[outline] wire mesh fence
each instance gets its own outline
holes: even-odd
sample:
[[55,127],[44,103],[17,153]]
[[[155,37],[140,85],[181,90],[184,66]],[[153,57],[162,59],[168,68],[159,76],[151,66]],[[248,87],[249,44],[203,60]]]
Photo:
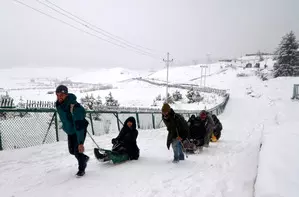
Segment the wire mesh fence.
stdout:
[[[54,120],[57,114],[53,112],[37,112],[15,111],[7,111],[1,112],[0,123],[0,148],[5,149],[14,149],[21,148],[38,145],[46,143],[52,143],[59,140],[56,133]],[[53,126],[50,125],[53,124]]]
[[[62,124],[55,109],[34,109],[0,108],[0,150],[15,149],[33,146],[67,140],[67,136],[62,129]],[[86,119],[89,121],[88,131],[94,135],[98,136],[100,135],[107,134],[114,131],[118,131],[122,128],[123,124],[128,117],[133,116],[136,120],[138,129],[156,129],[164,127],[160,110],[147,110],[138,109],[138,111],[134,110],[129,111],[121,110],[115,111],[111,110],[93,111],[87,111]],[[214,114],[218,115],[223,112],[230,96],[227,93],[223,102],[215,107],[207,110]],[[175,112],[182,114],[186,120],[193,114],[198,115],[200,111],[188,111],[180,110]]]

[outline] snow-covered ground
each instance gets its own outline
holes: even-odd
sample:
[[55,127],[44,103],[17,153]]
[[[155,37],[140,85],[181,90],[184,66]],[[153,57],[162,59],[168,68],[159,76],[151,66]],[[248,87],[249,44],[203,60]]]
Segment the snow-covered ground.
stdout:
[[[92,151],[94,146],[91,140],[87,137],[86,153],[92,157],[88,165],[86,177],[79,179],[73,178],[76,171],[76,159],[68,154],[66,142],[62,142],[24,149],[4,151],[0,152],[0,186],[1,196],[7,197],[16,196],[107,196],[170,196],[237,197],[241,196],[272,197],[293,197],[298,196],[299,190],[299,162],[297,158],[299,147],[297,141],[297,136],[299,103],[291,100],[293,84],[298,82],[299,78],[284,78],[262,81],[255,76],[237,77],[240,72],[252,72],[238,69],[230,69],[216,75],[211,75],[207,80],[212,87],[229,89],[230,99],[224,113],[219,116],[224,128],[220,142],[213,144],[198,155],[190,155],[186,160],[176,164],[171,163],[172,157],[172,150],[167,150],[165,143],[167,132],[165,128],[154,130],[139,130],[138,144],[141,150],[141,156],[139,160],[125,163],[120,165],[113,165],[109,163],[100,163],[94,159]],[[111,148],[110,140],[117,134],[115,129],[112,133],[94,138],[102,148]]]
[[[76,171],[76,159],[68,153],[66,141],[34,147],[0,152],[0,189],[1,197],[22,196],[80,196],[84,195],[93,196],[170,196],[237,197],[241,196],[270,197],[294,197],[299,195],[299,161],[297,157],[299,150],[297,139],[299,135],[296,129],[299,125],[298,120],[299,102],[291,100],[293,89],[293,84],[298,84],[299,78],[281,78],[264,81],[255,76],[256,69],[230,68],[216,63],[205,83],[210,87],[227,89],[230,94],[230,99],[224,112],[219,118],[224,127],[221,140],[196,155],[190,155],[186,160],[176,164],[171,163],[172,157],[172,150],[167,150],[165,143],[167,132],[165,128],[154,130],[139,130],[138,144],[141,150],[141,156],[139,160],[117,165],[106,163],[100,163],[94,159],[93,152],[94,144],[87,136],[86,153],[92,157],[88,165],[86,177],[79,179],[73,178]],[[127,80],[123,77],[123,81],[114,83],[116,89],[93,91],[95,97],[99,94],[103,98],[109,91],[126,106],[148,106],[158,94],[164,95],[165,88],[134,80]],[[200,71],[200,67],[196,66],[179,67],[170,73],[170,81],[174,83],[187,83],[200,84],[200,79],[196,73]],[[110,139],[118,134],[115,124],[111,132],[105,135],[94,137],[102,148],[111,148]],[[165,71],[159,71],[146,78],[164,82]],[[172,106],[177,109],[199,108],[203,106],[186,105],[180,103]],[[216,100],[205,104],[211,106],[222,99],[208,94],[207,98]],[[237,77],[238,74],[246,74],[246,77]],[[232,66],[241,66],[239,61]],[[182,94],[186,93],[181,89]]]

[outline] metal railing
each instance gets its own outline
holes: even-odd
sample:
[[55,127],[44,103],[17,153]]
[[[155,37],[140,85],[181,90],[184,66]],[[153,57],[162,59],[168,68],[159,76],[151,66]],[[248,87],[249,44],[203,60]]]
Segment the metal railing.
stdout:
[[[52,143],[68,139],[66,135],[62,129],[62,125],[58,115],[54,108],[44,109],[26,108],[28,109],[8,108],[0,108],[0,150],[23,148],[49,143]],[[162,118],[160,109],[142,108],[120,108],[106,107],[97,111],[87,111],[87,115],[86,118],[89,122],[88,130],[94,135],[101,135],[109,133],[111,131],[120,130],[124,121],[130,116],[135,117],[138,129],[155,129],[163,127]],[[205,110],[217,115],[221,114],[224,110],[229,99],[229,94],[224,94],[224,101],[218,105],[210,109]],[[176,113],[180,113],[187,119],[193,114],[198,115],[201,110],[175,110]]]

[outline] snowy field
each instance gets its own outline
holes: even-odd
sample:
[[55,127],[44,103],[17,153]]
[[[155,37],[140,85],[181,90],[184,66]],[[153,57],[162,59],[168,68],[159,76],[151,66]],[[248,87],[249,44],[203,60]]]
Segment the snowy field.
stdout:
[[[146,79],[150,79],[155,82],[166,81],[166,70],[164,69],[150,74],[146,71],[134,71],[121,68],[117,68],[94,70],[86,70],[62,68],[61,69],[55,68],[52,70],[48,68],[35,70],[34,68],[22,69],[14,69],[10,70],[0,70],[0,94],[5,94],[7,92],[10,96],[14,98],[16,105],[22,96],[23,101],[29,100],[42,101],[55,101],[56,97],[54,94],[48,94],[49,91],[54,91],[59,82],[65,80],[71,80],[72,82],[85,83],[83,88],[78,87],[74,88],[70,87],[69,91],[76,94],[79,102],[82,97],[92,94],[96,99],[99,95],[103,103],[105,103],[105,97],[111,92],[113,97],[118,100],[120,106],[127,107],[160,108],[162,102],[158,102],[158,107],[153,106],[153,100],[159,95],[165,98],[165,86],[159,86],[136,80],[134,78],[144,77]],[[179,109],[194,110],[208,108],[212,108],[223,101],[223,97],[215,94],[206,93],[202,93],[203,101],[195,104],[189,104],[186,96],[187,90],[176,88],[169,88],[170,95],[177,90],[181,92],[183,100],[178,102],[174,105],[174,109]],[[201,74],[201,69],[199,64],[194,66],[188,66],[171,68],[169,82],[173,84],[182,83],[200,85],[200,81],[191,81],[200,78]],[[111,89],[82,92],[82,90],[88,89],[87,87],[96,85],[97,83],[112,85]],[[221,63],[211,64],[210,74],[211,76],[222,71],[224,64]],[[209,86],[208,82],[206,85]]]
[[[299,147],[297,141],[297,136],[299,103],[290,99],[292,95],[292,85],[298,82],[299,78],[284,78],[262,81],[254,75],[246,77],[237,77],[237,73],[244,72],[253,73],[249,70],[237,69],[228,69],[227,71],[208,77],[212,87],[229,89],[230,99],[224,112],[219,118],[224,127],[223,134],[220,141],[203,150],[200,154],[190,155],[186,160],[176,164],[171,163],[172,157],[172,150],[167,150],[165,143],[167,131],[163,128],[155,130],[139,130],[138,144],[141,150],[140,160],[125,163],[120,165],[113,165],[109,163],[100,163],[94,159],[93,153],[94,143],[87,137],[86,153],[92,157],[88,165],[86,177],[79,179],[73,178],[76,171],[76,160],[68,154],[66,142],[62,142],[17,150],[5,151],[0,152],[0,185],[1,197],[22,196],[113,196],[170,196],[237,197],[241,196],[272,197],[298,197],[299,189],[299,162],[297,158]],[[95,137],[100,146],[104,148],[111,148],[110,139],[118,134],[115,130],[109,134]]]

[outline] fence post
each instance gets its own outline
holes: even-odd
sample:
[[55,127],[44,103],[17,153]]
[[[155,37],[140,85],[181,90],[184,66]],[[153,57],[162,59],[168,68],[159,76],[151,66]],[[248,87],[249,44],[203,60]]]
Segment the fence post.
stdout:
[[153,129],[155,129],[155,117],[153,113],[152,112],[152,117]]
[[0,130],[0,151],[4,150],[3,149],[2,144],[2,138],[1,134],[2,134]]
[[58,124],[57,111],[55,113],[55,124],[56,138],[57,143],[59,140],[58,128]]
[[138,112],[137,114],[136,112],[136,116],[138,129],[140,129],[139,116]]
[[92,135],[95,135],[93,124],[92,115],[90,112],[89,115],[90,123],[92,131]]
[[117,119],[117,123],[118,129],[120,131],[119,119],[117,111],[115,115]]

